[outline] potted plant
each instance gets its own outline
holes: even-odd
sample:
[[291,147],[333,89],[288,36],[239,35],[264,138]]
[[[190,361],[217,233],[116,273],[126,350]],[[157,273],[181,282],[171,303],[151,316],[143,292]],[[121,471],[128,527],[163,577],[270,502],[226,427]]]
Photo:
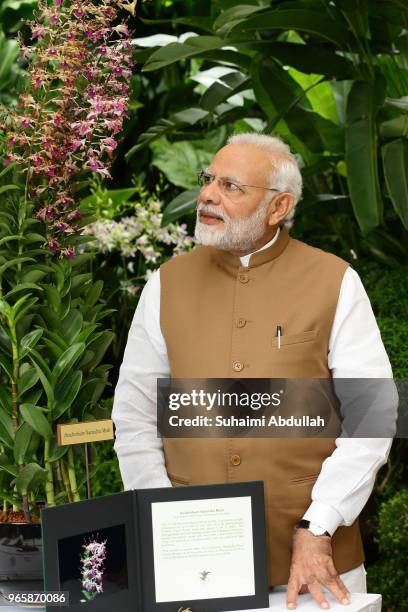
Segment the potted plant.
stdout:
[[56,424],[64,422],[87,421],[106,417],[98,401],[107,383],[109,366],[101,363],[114,334],[102,328],[102,321],[110,312],[100,300],[102,282],[93,282],[88,266],[92,253],[82,252],[84,243],[91,238],[79,235],[85,222],[78,208],[78,197],[92,172],[108,177],[112,154],[126,113],[132,62],[128,28],[118,18],[116,1],[106,0],[102,4],[88,0],[55,0],[53,6],[39,1],[35,20],[29,23],[33,47],[22,46],[23,55],[27,61],[26,86],[18,107],[3,115],[6,126],[3,145],[7,167],[1,172],[0,202],[0,550],[6,555],[0,562],[4,578],[16,577],[12,568],[20,552],[26,561],[30,552],[38,558],[30,568],[23,563],[21,578],[38,576],[40,531],[38,515],[41,506],[78,501],[84,476],[81,464],[70,446],[58,447],[56,437]]

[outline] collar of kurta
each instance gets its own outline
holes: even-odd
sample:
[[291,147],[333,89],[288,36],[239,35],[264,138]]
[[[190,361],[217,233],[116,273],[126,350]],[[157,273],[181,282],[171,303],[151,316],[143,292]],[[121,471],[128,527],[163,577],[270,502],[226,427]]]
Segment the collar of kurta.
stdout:
[[[252,268],[260,266],[275,259],[281,255],[288,245],[290,238],[288,232],[285,227],[281,227],[278,239],[269,247],[263,250],[260,250],[252,254],[250,260],[248,268]],[[212,249],[214,258],[220,266],[230,270],[238,270],[239,268],[243,269],[239,255],[213,247],[208,247]]]

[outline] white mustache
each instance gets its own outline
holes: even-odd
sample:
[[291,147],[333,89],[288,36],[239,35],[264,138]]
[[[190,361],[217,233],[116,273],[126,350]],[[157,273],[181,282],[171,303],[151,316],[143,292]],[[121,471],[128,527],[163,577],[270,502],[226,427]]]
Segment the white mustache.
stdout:
[[217,206],[215,206],[207,205],[202,203],[197,206],[197,213],[208,213],[213,214],[225,221],[227,219],[230,217],[223,212],[221,212]]

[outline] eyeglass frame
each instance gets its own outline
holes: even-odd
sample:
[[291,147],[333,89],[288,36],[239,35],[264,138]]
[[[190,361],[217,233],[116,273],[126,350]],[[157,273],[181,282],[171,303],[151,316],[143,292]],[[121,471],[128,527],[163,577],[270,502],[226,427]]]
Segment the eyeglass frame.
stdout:
[[205,187],[206,185],[200,185],[200,178],[206,175],[213,178],[207,185],[210,184],[216,179],[220,180],[223,179],[228,181],[243,191],[240,187],[250,187],[273,191],[280,192],[280,190],[273,188],[268,188],[261,186],[256,186],[247,184],[243,184],[228,177],[219,177],[205,170],[200,170],[197,174],[198,183],[201,188]]

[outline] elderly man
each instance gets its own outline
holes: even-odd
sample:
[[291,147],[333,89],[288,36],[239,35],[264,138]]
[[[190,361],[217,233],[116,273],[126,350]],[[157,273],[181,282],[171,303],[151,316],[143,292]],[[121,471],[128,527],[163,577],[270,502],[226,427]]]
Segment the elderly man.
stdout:
[[[391,444],[389,439],[247,439],[161,439],[156,436],[156,381],[157,377],[196,378],[267,378],[392,377],[391,369],[370,304],[359,277],[345,261],[290,238],[284,226],[302,192],[302,180],[295,157],[280,139],[253,133],[235,135],[215,156],[210,167],[200,173],[201,190],[197,202],[196,240],[203,245],[162,265],[145,286],[131,327],[115,397],[113,417],[116,427],[116,449],[125,488],[264,480],[265,490],[270,585],[287,585],[287,608],[295,608],[298,594],[308,589],[322,609],[328,607],[324,586],[342,603],[348,603],[348,591],[366,592],[363,549],[357,519],[372,490],[376,472],[385,463]],[[277,323],[283,332],[280,351],[274,339]]]

